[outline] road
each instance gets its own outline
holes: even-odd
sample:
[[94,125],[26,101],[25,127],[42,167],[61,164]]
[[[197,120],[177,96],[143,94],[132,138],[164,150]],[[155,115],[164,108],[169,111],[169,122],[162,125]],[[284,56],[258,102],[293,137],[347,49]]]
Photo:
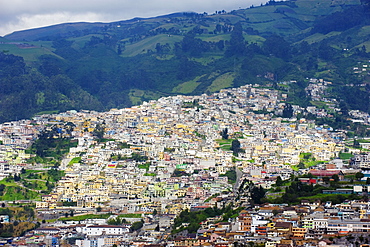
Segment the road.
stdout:
[[236,181],[233,187],[233,191],[235,195],[236,193],[237,195],[238,191],[241,181],[240,181],[242,177],[243,173],[240,169],[236,168]]

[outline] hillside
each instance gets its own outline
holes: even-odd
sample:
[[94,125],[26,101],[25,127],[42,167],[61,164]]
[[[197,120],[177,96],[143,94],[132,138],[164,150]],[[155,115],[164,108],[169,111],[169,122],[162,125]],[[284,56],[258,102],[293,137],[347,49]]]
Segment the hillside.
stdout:
[[[299,82],[288,88],[279,88],[290,92],[288,100],[294,104],[312,104],[304,91],[308,78],[321,78],[332,82],[329,96],[335,98],[347,109],[358,109],[366,112],[370,111],[369,101],[370,77],[368,73],[354,74],[352,68],[369,61],[370,41],[369,5],[358,0],[297,0],[280,2],[270,1],[263,5],[228,12],[220,11],[212,14],[180,13],[150,18],[140,18],[110,23],[70,23],[12,33],[0,39],[0,83],[0,122],[29,117],[39,112],[50,111],[64,111],[70,109],[83,109],[104,110],[123,107],[164,96],[176,94],[196,94],[214,92],[223,88],[239,86],[248,83],[256,83],[277,87],[278,82],[294,80]],[[355,93],[358,97],[349,97]]]

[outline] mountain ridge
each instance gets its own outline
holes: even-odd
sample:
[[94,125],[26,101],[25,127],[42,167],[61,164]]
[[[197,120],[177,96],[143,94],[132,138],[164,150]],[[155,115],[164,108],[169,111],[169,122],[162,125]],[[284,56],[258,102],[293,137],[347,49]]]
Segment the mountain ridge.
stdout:
[[[73,31],[78,30],[89,29],[89,27],[100,27],[112,24],[119,23],[130,23],[138,21],[159,18],[163,18],[178,17],[185,13],[193,13],[191,12],[176,12],[171,14],[156,16],[158,17],[146,17],[148,18],[140,17],[136,17],[126,20],[117,21],[109,22],[72,22],[56,24],[42,27],[26,29],[25,30],[15,31],[9,34],[3,36],[3,38],[14,41],[20,40],[27,41],[34,41],[45,36],[46,35],[40,36],[39,32],[40,33],[44,34],[51,33],[55,33],[54,29],[58,29],[59,34],[64,34],[63,30],[69,28]],[[66,33],[71,32],[71,30],[65,30],[69,32]],[[79,26],[83,26],[79,28]],[[28,37],[32,37],[31,39]]]

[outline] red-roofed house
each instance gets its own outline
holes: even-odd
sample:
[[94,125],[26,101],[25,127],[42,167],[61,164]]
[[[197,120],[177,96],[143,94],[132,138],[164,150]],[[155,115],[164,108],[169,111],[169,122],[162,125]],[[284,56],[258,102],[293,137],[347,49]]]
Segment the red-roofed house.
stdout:
[[309,173],[319,178],[328,177],[332,177],[334,175],[338,175],[340,181],[344,179],[344,175],[342,171],[340,170],[310,170],[310,172]]

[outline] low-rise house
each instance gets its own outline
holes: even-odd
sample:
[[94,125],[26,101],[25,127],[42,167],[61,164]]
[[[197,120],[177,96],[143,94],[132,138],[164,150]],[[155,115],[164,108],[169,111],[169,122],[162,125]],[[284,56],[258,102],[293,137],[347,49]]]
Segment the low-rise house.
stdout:
[[322,179],[322,178],[327,177],[332,177],[333,175],[337,175],[340,181],[344,179],[344,175],[342,171],[340,170],[310,170],[309,173],[312,174],[312,175]]
[[109,225],[94,225],[90,226],[87,226],[81,229],[83,231],[80,233],[86,234],[87,236],[91,236],[110,235],[122,235],[129,232],[129,228],[128,227]]

